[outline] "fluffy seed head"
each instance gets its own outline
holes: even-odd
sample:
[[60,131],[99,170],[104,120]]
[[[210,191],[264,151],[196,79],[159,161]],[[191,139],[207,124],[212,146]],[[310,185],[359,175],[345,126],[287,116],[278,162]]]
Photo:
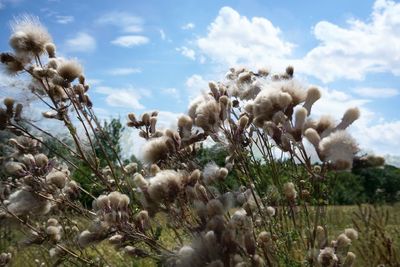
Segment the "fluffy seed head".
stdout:
[[13,33],[10,38],[10,45],[17,53],[28,54],[41,55],[45,50],[45,44],[52,42],[51,37],[47,30],[40,22],[38,18],[33,16],[28,15],[24,15],[16,18],[11,24],[11,28]]
[[350,125],[356,120],[360,117],[360,112],[358,108],[351,108],[347,110],[346,111],[343,116],[342,119],[341,123],[337,126],[337,129],[341,129],[341,130],[345,129]]
[[50,59],[51,58],[55,58],[56,48],[56,47],[54,43],[47,43],[45,46],[46,51],[48,54]]
[[351,228],[347,228],[346,230],[345,228],[345,235],[352,240],[357,240],[358,238],[358,233],[355,229]]
[[338,248],[339,249],[348,247],[351,243],[351,239],[345,234],[340,234],[337,239],[336,241],[336,245]]
[[215,199],[213,199],[207,203],[207,211],[209,218],[210,218],[216,215],[223,215],[224,211],[223,205],[222,204],[219,200]]
[[84,247],[85,247],[93,243],[97,240],[98,237],[96,233],[93,233],[88,230],[85,230],[80,234],[78,238],[78,242],[79,246]]
[[301,130],[302,129],[305,122],[305,120],[307,116],[307,110],[303,107],[302,107],[297,110],[296,109],[295,118],[295,128],[299,130]]
[[311,109],[313,104],[321,97],[321,93],[318,88],[314,87],[310,87],[312,88],[308,89],[306,98],[305,102],[303,106],[307,111],[308,115],[312,114],[311,113]]
[[67,61],[63,61],[58,65],[57,70],[58,73],[61,77],[69,82],[71,82],[77,78],[81,75],[83,71],[82,67],[78,62],[77,60],[65,60]]
[[243,115],[245,116],[240,117],[239,121],[238,125],[239,123],[239,128],[242,129],[246,129],[248,125],[249,119],[247,115]]
[[332,133],[327,137],[323,138],[319,144],[320,153],[323,157],[323,159],[332,163],[334,168],[341,170],[348,169],[352,167],[353,158],[358,149],[355,139],[350,136],[350,134],[343,130],[339,130]]
[[320,140],[320,137],[318,133],[315,129],[311,128],[308,128],[304,133],[304,135],[311,144],[316,148],[318,148]]
[[297,195],[297,191],[295,189],[295,185],[291,182],[287,182],[289,183],[285,183],[283,187],[283,191],[287,199],[288,198],[289,200],[293,200],[295,199]]
[[352,267],[355,261],[356,257],[356,255],[352,252],[348,252],[344,262],[343,265],[343,267]]
[[333,248],[329,247],[325,247],[324,249],[321,249],[317,259],[319,264],[320,264],[325,267],[332,266],[333,266],[334,263],[338,261],[338,257],[336,256]]
[[274,208],[270,206],[268,206],[266,210],[268,215],[271,217],[275,215],[275,208]]
[[66,183],[67,177],[65,173],[61,171],[51,171],[46,177],[46,181],[48,184],[52,184],[61,189],[62,188],[64,187]]
[[143,190],[144,189],[148,187],[149,183],[141,174],[137,173],[136,173],[133,180],[135,185],[139,188]]
[[36,165],[41,168],[47,166],[48,162],[48,158],[45,154],[39,153],[41,154],[36,154],[34,157]]

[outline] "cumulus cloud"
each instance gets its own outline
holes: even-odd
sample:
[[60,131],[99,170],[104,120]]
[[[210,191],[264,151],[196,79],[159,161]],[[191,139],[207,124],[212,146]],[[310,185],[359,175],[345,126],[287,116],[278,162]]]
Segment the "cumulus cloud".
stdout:
[[102,94],[106,96],[105,101],[109,106],[114,107],[118,107],[132,109],[144,109],[145,107],[139,102],[143,95],[141,91],[131,87],[123,88],[115,88],[111,87],[101,86],[95,89],[96,93]]
[[190,22],[189,23],[182,25],[181,29],[186,30],[190,30],[195,28],[195,24]]
[[396,96],[400,93],[398,89],[392,88],[380,88],[364,87],[360,87],[362,88],[357,88],[353,89],[353,92],[363,97],[376,98],[387,98]]
[[200,94],[206,92],[207,89],[208,91],[208,81],[204,79],[201,75],[195,74],[187,78],[187,79],[185,83],[187,90],[189,98],[190,99],[192,99],[196,97]]
[[111,12],[106,14],[105,14],[99,18],[98,18],[96,22],[101,25],[112,25],[116,27],[121,31],[125,33],[134,33],[141,32],[143,29],[143,22],[142,18],[133,15],[125,12]]
[[66,46],[68,50],[68,51],[77,52],[91,52],[95,50],[96,48],[96,39],[87,33],[83,32],[79,32],[76,36],[70,39],[66,40]]
[[368,73],[387,72],[396,75],[400,75],[400,21],[400,4],[390,0],[377,0],[373,5],[370,17],[366,20],[353,18],[348,20],[343,27],[327,21],[320,21],[312,28],[312,32],[318,43],[301,57],[295,58],[292,53],[295,45],[285,40],[279,28],[266,18],[262,17],[256,17],[248,18],[239,14],[236,10],[229,7],[221,8],[215,20],[209,25],[207,35],[200,37],[195,40],[197,50],[210,59],[225,66],[245,65],[249,67],[260,67],[260,62],[278,70],[289,64],[294,65],[297,71],[317,78],[324,82],[331,82],[338,79],[363,80]]
[[131,75],[129,74],[141,73],[141,69],[137,68],[114,68],[116,69],[111,69],[108,73],[111,75],[116,76]]
[[303,59],[299,63],[303,72],[316,77],[326,82],[332,81],[338,78],[354,79],[359,80],[364,78],[366,74],[373,72],[390,72],[396,75],[400,75],[400,37],[399,33],[400,23],[400,4],[393,1],[385,0],[377,0],[374,5],[370,18],[366,21],[355,19],[348,20],[346,26],[342,27],[326,21],[322,21],[316,24],[313,31],[314,35],[319,42],[318,46],[310,50]]
[[214,21],[209,25],[207,35],[196,40],[197,47],[202,53],[216,62],[221,63],[226,66],[243,65],[253,65],[266,62],[270,62],[283,57],[290,55],[294,46],[292,43],[283,40],[280,29],[272,24],[270,20],[260,17],[254,17],[250,19],[241,15],[235,10],[229,7],[223,7]]
[[186,47],[185,46],[181,46],[183,47],[177,48],[175,49],[179,52],[184,56],[192,60],[195,60],[196,58],[196,54],[194,50]]
[[123,35],[125,36],[121,36],[115,39],[111,42],[112,44],[120,46],[129,48],[130,47],[137,46],[141,45],[146,44],[150,41],[149,40],[147,37],[139,35]]

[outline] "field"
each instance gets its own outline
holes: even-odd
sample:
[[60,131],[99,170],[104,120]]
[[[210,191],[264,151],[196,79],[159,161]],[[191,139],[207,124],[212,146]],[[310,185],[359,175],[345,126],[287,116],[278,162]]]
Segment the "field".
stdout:
[[[119,266],[123,267],[134,266],[156,266],[155,262],[148,260],[136,260],[130,257],[125,257],[122,252],[117,252],[107,241],[103,241],[99,246],[87,248],[84,253],[102,255],[102,260],[106,262],[108,266]],[[345,228],[354,227],[352,220],[355,218],[355,213],[359,212],[359,206],[329,206],[327,212],[327,220],[329,223],[328,231],[331,238],[339,235]],[[51,266],[54,261],[50,260],[47,247],[32,246],[21,249],[18,253],[11,266],[19,267],[20,266],[36,266],[41,265],[35,262],[35,257],[45,262],[46,266]],[[389,219],[386,226],[386,230],[393,233],[395,238],[400,224],[400,203],[390,206],[382,206],[389,214]],[[171,248],[176,244],[174,235],[172,231],[163,230],[160,238],[170,244]],[[361,258],[358,258],[354,266],[365,267],[368,263]],[[397,234],[397,239],[393,240],[397,245],[400,245],[400,236]],[[360,241],[355,241],[353,249],[358,249]],[[78,220],[82,226],[88,223],[83,219]],[[374,251],[363,251],[367,255],[374,255]],[[163,218],[159,218],[159,222],[163,224],[165,219]],[[60,266],[75,266],[71,264],[63,264]],[[359,233],[362,239],[363,233]],[[364,209],[368,205],[363,205]],[[16,229],[14,229],[15,234],[17,234]]]

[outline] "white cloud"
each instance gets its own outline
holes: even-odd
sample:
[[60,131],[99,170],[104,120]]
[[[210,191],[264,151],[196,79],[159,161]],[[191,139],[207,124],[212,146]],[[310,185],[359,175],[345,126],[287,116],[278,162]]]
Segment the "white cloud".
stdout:
[[125,88],[117,88],[102,86],[96,87],[95,91],[100,94],[107,95],[105,100],[108,105],[114,107],[118,107],[130,109],[144,109],[144,107],[139,101],[142,97],[143,94],[138,90],[131,87]]
[[357,88],[353,89],[354,92],[359,95],[363,97],[378,98],[387,98],[399,95],[400,93],[398,89],[392,88],[377,88],[367,87],[363,87],[361,88]]
[[166,39],[166,35],[163,29],[160,29],[159,31],[161,39],[164,40]]
[[181,46],[183,47],[177,48],[175,49],[179,52],[184,56],[192,60],[195,60],[196,58],[196,54],[194,50],[186,47],[185,46]]
[[60,24],[65,24],[72,23],[74,21],[74,17],[72,16],[68,16],[56,15],[55,18],[56,18],[56,22]]
[[91,52],[95,50],[96,48],[96,39],[87,33],[83,32],[79,32],[76,36],[66,41],[66,44],[68,51],[79,52]]
[[390,0],[377,0],[373,6],[371,15],[367,20],[349,19],[344,27],[327,21],[319,21],[313,28],[313,33],[318,42],[316,46],[308,51],[303,57],[294,57],[292,51],[295,45],[283,39],[279,28],[271,23],[267,18],[259,17],[246,18],[230,7],[221,8],[217,17],[209,26],[207,35],[200,37],[195,40],[197,52],[217,63],[227,66],[245,65],[251,68],[257,68],[267,63],[275,71],[279,71],[290,64],[294,66],[297,72],[313,76],[324,82],[329,82],[339,79],[362,80],[368,73],[387,72],[400,76],[400,4]]
[[332,23],[325,21],[318,22],[315,26],[313,31],[315,36],[320,42],[317,47],[313,48],[300,62],[302,72],[312,75],[326,82],[329,82],[339,78],[362,80],[366,74],[373,72],[390,72],[396,75],[400,75],[400,8],[400,3],[386,0],[377,0],[374,5],[371,16],[366,22],[358,19],[351,19],[347,21],[346,27],[341,27]]
[[130,47],[137,46],[141,45],[146,44],[150,41],[149,40],[147,37],[139,35],[124,35],[126,36],[121,36],[115,39],[111,42],[112,44],[124,47]]
[[180,98],[181,98],[179,90],[178,90],[175,88],[163,88],[162,90],[161,88],[161,93],[165,95],[167,95],[176,99],[180,102],[181,101]]
[[360,144],[361,148],[371,150],[380,155],[386,155],[386,154],[399,156],[400,154],[398,150],[400,146],[400,120],[390,122],[386,122],[370,125],[358,127],[355,131],[354,135]]
[[208,89],[208,81],[204,79],[201,75],[195,74],[194,74],[187,79],[185,83],[188,93],[189,99],[192,99],[198,96],[202,93],[205,93]]
[[123,12],[111,12],[109,13],[104,15],[97,19],[97,23],[103,25],[112,25],[118,27],[122,32],[129,33],[135,33],[140,32],[143,30],[142,23],[143,25],[143,20],[139,17]]
[[199,49],[202,53],[211,59],[226,66],[243,65],[257,65],[261,62],[270,62],[286,56],[290,54],[294,45],[281,39],[281,32],[279,28],[274,26],[268,19],[260,17],[254,17],[250,19],[241,15],[236,11],[228,6],[221,8],[217,17],[209,26],[207,36],[198,38],[196,42]]
[[137,68],[117,68],[110,70],[108,73],[111,75],[117,76],[128,75],[137,73],[141,73],[141,69]]
[[190,30],[194,28],[195,28],[195,24],[193,23],[188,23],[186,24],[181,27],[181,29],[186,30]]
[[0,10],[5,9],[8,4],[15,5],[16,5],[23,1],[24,0],[0,0]]

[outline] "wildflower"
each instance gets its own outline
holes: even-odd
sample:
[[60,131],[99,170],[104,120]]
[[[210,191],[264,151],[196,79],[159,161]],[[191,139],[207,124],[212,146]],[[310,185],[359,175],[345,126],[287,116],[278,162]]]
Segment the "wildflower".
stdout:
[[224,179],[225,179],[228,174],[228,170],[225,168],[220,168],[213,162],[209,162],[205,167],[203,173],[203,178],[205,183],[208,184],[209,184],[215,181],[220,181]]
[[190,259],[195,252],[193,248],[189,246],[184,246],[179,250],[178,255],[181,259],[186,261]]
[[61,77],[68,82],[71,82],[77,78],[81,75],[83,70],[81,65],[75,60],[69,60],[67,61],[62,61],[57,67],[57,71],[60,76]]
[[355,261],[356,257],[356,255],[352,252],[348,252],[344,262],[343,265],[343,267],[352,267]]
[[253,264],[253,266],[257,267],[261,267],[265,266],[265,263],[262,257],[256,254],[255,254],[252,259],[253,261],[254,266]]
[[7,264],[11,261],[12,255],[11,253],[2,252],[0,255],[0,266],[7,266]]
[[354,155],[358,150],[355,140],[347,132],[342,130],[337,131],[332,133],[328,136],[322,139],[319,145],[320,154],[323,156],[323,160],[330,161],[333,165],[333,167],[339,170],[349,169],[352,165]]
[[305,130],[304,135],[307,139],[314,147],[318,149],[319,143],[321,139],[317,131],[316,130],[312,128],[307,128],[309,129]]
[[335,255],[334,250],[334,249],[330,247],[326,247],[323,249],[321,249],[317,259],[319,264],[320,264],[324,267],[331,267],[338,261],[338,257]]
[[153,201],[157,202],[168,199],[168,200],[172,200],[176,195],[182,188],[182,174],[172,170],[164,170],[159,172],[153,177],[149,179],[149,185],[147,191],[150,197]]
[[322,226],[317,226],[317,228],[315,230],[315,237],[318,247],[321,248],[324,246],[327,240],[325,230]]
[[55,242],[59,241],[61,238],[61,226],[59,225],[48,225],[46,229],[46,232],[50,239],[51,240]]
[[60,257],[66,254],[66,252],[60,248],[58,247],[54,247],[49,250],[49,255],[51,258]]
[[356,120],[360,117],[360,112],[358,108],[351,108],[347,110],[346,110],[339,125],[337,125],[336,129],[344,130]]
[[295,114],[295,129],[300,130],[302,130],[303,126],[304,125],[307,114],[307,110],[306,109],[302,107],[297,110]]
[[56,187],[60,189],[64,187],[66,183],[67,177],[65,173],[61,171],[51,171],[46,177],[46,181],[48,184],[52,184],[56,186]]
[[346,230],[345,228],[345,234],[349,239],[353,241],[358,239],[358,233],[355,229],[351,228],[347,228]]
[[276,211],[274,210],[276,209],[270,206],[268,206],[266,210],[268,215],[268,216],[273,217],[274,216]]
[[124,166],[125,171],[128,173],[133,174],[137,171],[138,165],[136,162],[132,162]]
[[295,199],[297,195],[297,190],[296,192],[295,187],[293,183],[291,182],[287,182],[289,183],[285,183],[283,187],[283,192],[286,198],[290,200],[294,200]]
[[16,18],[11,24],[12,34],[10,38],[10,45],[17,53],[24,54],[32,54],[38,56],[45,52],[45,45],[52,42],[51,37],[46,28],[42,25],[37,17],[26,15]]
[[8,200],[9,202],[7,209],[11,212],[16,215],[21,215],[32,214],[36,215],[45,214],[49,212],[51,208],[51,202],[43,197],[38,196],[34,193],[27,190],[28,188],[18,190],[11,194]]
[[85,230],[79,235],[78,239],[78,243],[80,247],[86,247],[95,242],[98,240],[98,234],[96,233],[90,232],[89,230]]
[[148,187],[149,183],[141,174],[137,173],[134,176],[134,184],[139,188],[143,190],[144,189]]
[[221,119],[219,117],[221,110],[219,103],[212,99],[210,100],[201,102],[197,107],[195,111],[194,116],[191,118],[194,120],[194,124],[199,127],[206,131],[216,130],[217,125]]
[[39,153],[41,154],[36,154],[34,157],[36,165],[40,168],[42,168],[46,166],[47,166],[48,162],[48,158],[45,154]]
[[112,236],[107,240],[112,244],[117,245],[121,244],[124,238],[123,236],[119,234],[116,234]]
[[145,161],[151,163],[155,163],[166,158],[168,154],[173,152],[176,151],[179,146],[179,143],[175,141],[175,137],[174,133],[171,139],[171,136],[166,136],[167,132],[163,136],[151,139],[143,146],[143,156]]
[[4,166],[5,172],[11,175],[19,177],[23,176],[25,172],[25,168],[26,168],[24,164],[19,162],[8,161]]
[[45,46],[46,51],[48,54],[50,59],[51,58],[55,58],[56,47],[55,44],[51,43],[47,43]]
[[348,247],[351,243],[351,239],[345,234],[340,234],[337,239],[336,241],[336,245],[338,249],[340,249]]
[[210,218],[216,215],[223,215],[224,211],[224,209],[222,203],[218,200],[217,199],[213,199],[207,203],[207,210],[209,218]]
[[311,109],[313,104],[319,99],[320,99],[321,95],[320,91],[316,88],[315,87],[311,87],[311,88],[307,90],[307,95],[304,103],[303,106],[307,111],[307,114],[310,115],[311,113]]

